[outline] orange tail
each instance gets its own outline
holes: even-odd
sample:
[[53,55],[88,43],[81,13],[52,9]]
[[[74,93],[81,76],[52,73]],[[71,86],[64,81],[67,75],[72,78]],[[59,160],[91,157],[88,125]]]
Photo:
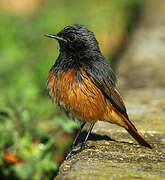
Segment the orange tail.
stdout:
[[141,145],[149,148],[152,149],[151,145],[143,138],[144,137],[140,135],[137,130],[132,123],[128,120],[127,121],[124,117],[124,120],[128,127],[128,129],[126,129],[131,136]]
[[133,128],[129,126],[129,127],[130,128],[126,129],[133,138],[137,140],[136,141],[140,142],[138,143],[141,144],[143,146],[147,147],[151,149],[152,149],[151,145],[138,133],[138,131]]
[[141,145],[149,148],[152,149],[151,145],[143,138],[144,137],[140,135],[135,127],[131,122],[130,120],[125,117],[120,113],[120,115],[126,124],[127,124],[128,128],[125,128],[130,135]]

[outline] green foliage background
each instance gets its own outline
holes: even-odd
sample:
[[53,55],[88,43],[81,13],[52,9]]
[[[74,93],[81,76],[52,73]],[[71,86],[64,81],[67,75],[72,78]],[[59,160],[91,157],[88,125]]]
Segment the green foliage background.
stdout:
[[[53,159],[59,151],[63,152],[67,149],[71,142],[71,138],[63,140],[57,145],[55,140],[59,138],[63,132],[72,133],[74,128],[79,126],[75,123],[67,119],[55,106],[51,101],[48,95],[46,87],[46,80],[49,69],[53,64],[58,54],[58,43],[50,39],[46,39],[43,35],[47,33],[56,33],[64,27],[71,24],[76,23],[84,25],[101,37],[108,31],[112,33],[109,34],[110,38],[114,36],[117,28],[122,35],[122,37],[126,37],[135,20],[136,14],[136,10],[143,2],[136,0],[118,0],[102,1],[96,0],[78,1],[74,0],[70,1],[60,0],[55,1],[47,0],[40,10],[29,16],[18,16],[8,12],[3,9],[0,10],[0,177],[4,179],[19,179],[23,180],[30,179],[46,179],[48,180],[52,178],[58,168],[58,164]],[[5,152],[10,152],[19,159],[18,163],[12,164],[4,161]],[[108,59],[112,58],[115,54],[111,48],[109,52],[105,54]]]

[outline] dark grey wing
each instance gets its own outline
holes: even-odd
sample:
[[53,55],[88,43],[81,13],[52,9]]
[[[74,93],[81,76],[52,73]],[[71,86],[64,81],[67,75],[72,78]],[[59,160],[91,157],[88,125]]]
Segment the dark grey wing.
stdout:
[[116,88],[111,88],[110,91],[110,98],[109,96],[110,100],[110,101],[119,112],[122,113],[128,120],[128,115],[127,114],[125,105],[121,96],[117,90]]
[[116,81],[116,77],[113,71],[109,65],[104,61],[105,62],[100,62],[96,61],[90,68],[89,65],[86,68],[85,66],[85,70],[88,75],[92,81],[101,91],[104,95],[112,104],[121,114],[123,114],[126,119],[129,119],[127,114],[125,106],[123,101],[122,98],[119,93],[116,89],[115,87]]
[[95,85],[99,88],[104,95],[111,103],[116,109],[128,119],[128,114],[127,116],[126,108],[122,99],[122,98],[119,93],[116,89],[116,88],[109,85],[104,82],[106,81],[102,82],[95,76],[91,75],[90,76],[92,77],[90,77]]
[[104,95],[111,103],[117,110],[118,111],[125,117],[134,128],[136,130],[135,126],[132,123],[129,119],[128,115],[127,114],[126,108],[125,106],[122,98],[118,91],[117,91],[115,87],[112,86],[105,83],[106,81],[103,82],[98,79],[99,78],[94,75],[95,74],[91,74],[89,75],[93,82],[101,91]]

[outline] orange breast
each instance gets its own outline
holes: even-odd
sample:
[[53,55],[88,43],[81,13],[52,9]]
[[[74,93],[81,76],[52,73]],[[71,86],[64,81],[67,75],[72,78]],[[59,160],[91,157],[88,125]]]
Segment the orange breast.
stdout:
[[94,85],[83,69],[81,69],[78,71],[72,69],[65,72],[58,72],[57,77],[53,72],[53,70],[50,71],[47,80],[49,93],[53,99],[56,103],[58,105],[72,118],[76,118],[81,121],[86,121],[95,122],[98,120],[102,120],[106,109],[106,104],[105,99],[103,95],[99,89]]

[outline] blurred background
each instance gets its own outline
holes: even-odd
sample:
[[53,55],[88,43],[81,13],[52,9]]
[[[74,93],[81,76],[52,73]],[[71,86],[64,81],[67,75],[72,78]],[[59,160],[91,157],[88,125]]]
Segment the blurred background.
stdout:
[[127,42],[129,34],[137,22],[140,10],[143,6],[143,0],[107,0],[103,1],[99,0],[89,0],[83,1],[69,0],[71,1],[63,0],[0,0],[0,179],[36,180],[40,179],[49,180],[55,175],[58,170],[58,166],[63,159],[65,154],[70,146],[79,124],[68,119],[52,102],[48,94],[46,87],[46,80],[49,70],[57,58],[59,51],[59,47],[57,42],[43,36],[44,34],[49,33],[55,34],[66,26],[77,23],[85,26],[95,33],[101,49],[104,55],[109,61],[114,69],[117,63],[116,58],[120,53]]

